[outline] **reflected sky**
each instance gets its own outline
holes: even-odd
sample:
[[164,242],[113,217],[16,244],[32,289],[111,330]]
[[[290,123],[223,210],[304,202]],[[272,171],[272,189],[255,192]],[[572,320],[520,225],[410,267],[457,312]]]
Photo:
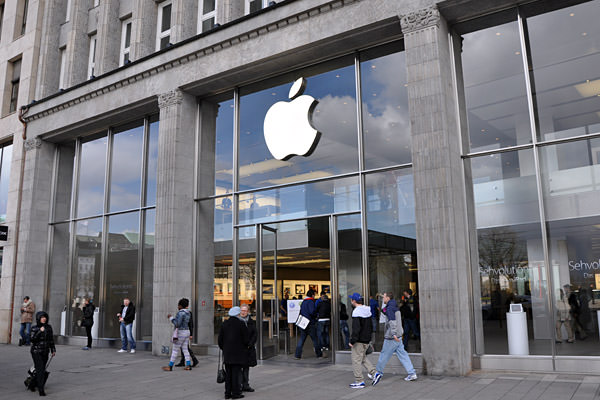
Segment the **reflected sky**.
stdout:
[[126,131],[118,133],[113,136],[113,145],[111,175],[110,202],[110,212],[138,208],[140,205],[143,146],[144,126],[142,125]]
[[105,173],[107,142],[107,137],[105,136],[88,142],[82,143],[79,184],[77,215],[79,217],[102,214],[103,210]]
[[2,147],[0,150],[1,161],[0,168],[0,223],[6,220],[7,205],[9,184],[12,156],[12,144]]

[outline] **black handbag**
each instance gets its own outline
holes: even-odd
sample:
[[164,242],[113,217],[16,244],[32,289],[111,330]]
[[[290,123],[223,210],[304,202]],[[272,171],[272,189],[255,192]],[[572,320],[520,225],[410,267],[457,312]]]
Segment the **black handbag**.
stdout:
[[219,360],[217,368],[217,383],[224,383],[226,379],[226,372],[224,367],[224,363],[221,363],[221,349],[219,352]]

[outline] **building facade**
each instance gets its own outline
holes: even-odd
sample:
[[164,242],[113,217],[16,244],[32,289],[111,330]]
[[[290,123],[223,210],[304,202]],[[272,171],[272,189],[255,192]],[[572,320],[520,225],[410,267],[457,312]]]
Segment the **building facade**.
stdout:
[[[348,360],[339,314],[355,291],[378,304],[382,292],[393,292],[399,300],[412,292],[420,302],[414,317],[420,330],[406,337],[415,362],[428,374],[466,374],[475,368],[599,373],[600,246],[598,196],[600,133],[600,30],[595,22],[600,1],[314,0],[92,1],[24,1],[25,13],[5,9],[0,43],[5,69],[2,134],[9,163],[6,220],[10,232],[4,250],[0,291],[1,339],[16,342],[21,298],[27,294],[50,314],[65,341],[78,342],[83,334],[80,315],[83,298],[92,297],[98,308],[95,327],[99,345],[111,345],[118,336],[117,308],[125,296],[137,305],[136,337],[157,355],[168,352],[171,334],[168,318],[180,297],[190,297],[197,324],[193,340],[212,352],[219,326],[231,305],[247,303],[259,322],[259,358],[284,357],[295,342],[292,309],[310,288],[327,294],[332,300],[331,362]],[[37,23],[24,29],[27,45],[4,34],[15,30],[23,14]],[[13,95],[20,58],[28,80],[13,108]],[[374,319],[376,351],[382,343],[380,319]],[[21,104],[25,125],[15,117]],[[5,184],[3,161],[0,188]]]

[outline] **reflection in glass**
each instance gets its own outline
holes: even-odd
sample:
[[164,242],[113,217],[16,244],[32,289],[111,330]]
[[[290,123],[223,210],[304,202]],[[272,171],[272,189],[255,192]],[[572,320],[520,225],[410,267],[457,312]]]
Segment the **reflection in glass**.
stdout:
[[82,143],[81,147],[80,170],[78,193],[77,214],[78,217],[97,215],[102,214],[104,207],[104,187],[106,158],[107,136],[102,137]]
[[147,179],[146,198],[146,206],[154,206],[156,203],[156,186],[157,174],[158,152],[158,145],[159,123],[158,121],[154,121],[149,124],[148,145]]
[[362,282],[363,273],[362,265],[361,219],[360,214],[338,216],[337,218],[338,262],[339,306],[338,314],[339,320],[339,330],[340,334],[337,341],[337,350],[349,350],[349,337],[352,327],[352,307],[348,296],[354,293],[363,293]]
[[[358,167],[355,78],[354,67],[350,66],[308,77],[305,93],[319,101],[313,112],[312,124],[321,134],[317,146],[309,157],[295,156],[285,161],[279,161],[270,154],[264,138],[263,127],[265,115],[270,107],[278,101],[290,102],[288,95],[292,82],[250,94],[244,95],[240,98],[240,142],[239,173],[241,190],[288,183],[357,171]],[[283,135],[286,127],[282,127]]]
[[598,41],[600,30],[598,19],[600,12],[600,1],[590,1],[582,4],[533,17],[527,19],[533,74],[535,103],[537,107],[537,120],[542,140],[554,139],[600,132],[600,75],[597,70],[600,63],[600,47]]
[[153,298],[153,275],[154,257],[155,235],[155,231],[156,209],[150,209],[145,211],[145,227],[142,258],[142,298],[138,305],[138,315],[141,321],[141,332],[142,340],[152,340],[152,320]]
[[230,192],[232,188],[233,176],[233,139],[234,135],[233,131],[234,117],[234,104],[232,99],[220,102],[217,107],[215,148],[214,152],[215,160],[215,185],[214,194],[219,195],[225,194]]
[[531,126],[529,116],[521,45],[515,11],[515,21],[498,26],[463,35],[462,65],[471,151],[489,150],[531,142]]
[[[412,169],[401,169],[366,175],[366,182],[369,265],[369,301],[378,308],[382,309],[381,297],[383,293],[391,291],[399,306],[402,306],[403,293],[410,289],[413,294],[413,302],[408,306],[412,308],[410,313],[402,311],[405,324],[410,322],[415,327],[405,338],[405,346],[408,352],[420,352],[420,336],[418,314],[418,299],[418,271],[416,243],[414,189]],[[372,316],[375,329],[375,347],[378,351],[383,344],[384,326],[378,314]]]
[[12,150],[13,146],[11,144],[5,146],[1,148],[0,181],[0,222],[6,221],[7,206],[9,185],[10,175],[12,156]]
[[481,298],[475,298],[475,307],[480,310],[475,322],[478,352],[490,354],[508,354],[508,343],[506,325],[506,314],[511,303],[520,303],[526,313],[530,354],[551,354],[552,332],[547,297],[548,284],[545,270],[535,175],[532,150],[528,149],[523,151],[503,153],[471,159],[479,260],[476,275],[480,279],[474,282],[474,293],[481,292]]
[[102,218],[95,218],[76,222],[75,243],[75,247],[73,257],[73,265],[71,275],[71,290],[72,296],[69,307],[71,314],[72,330],[71,334],[74,336],[86,336],[85,328],[81,326],[83,303],[84,297],[89,297],[95,301],[98,297],[101,262],[102,234]]
[[241,224],[265,222],[327,214],[348,212],[360,210],[358,177],[350,177],[335,180],[304,184],[240,195],[239,200],[239,220]]
[[[68,284],[69,248],[70,236],[71,232],[70,227],[70,223],[57,224],[52,226],[52,252],[49,267],[49,290],[49,303],[47,312],[57,320],[60,316],[67,298]],[[59,325],[56,328],[56,334],[60,334]]]
[[110,212],[139,208],[140,204],[143,147],[144,125],[142,120],[126,127],[116,129],[113,138],[113,147],[112,154],[110,196]]
[[53,221],[64,221],[70,218],[74,167],[75,163],[75,142],[74,142],[57,145],[59,154],[58,167],[56,174],[55,201]]
[[366,53],[361,59],[362,108],[365,161],[365,168],[370,169],[411,162],[411,141],[407,86],[405,54],[399,44],[394,46],[395,54],[383,55],[393,49],[378,49]]
[[[105,306],[103,330],[104,336],[108,338],[120,336],[119,329],[119,322],[116,316],[120,309],[123,299],[127,297],[137,308],[137,281],[139,234],[139,212],[120,214],[109,217],[108,221],[109,227],[107,262],[105,268],[106,281],[105,286]],[[136,319],[140,318],[138,313]]]

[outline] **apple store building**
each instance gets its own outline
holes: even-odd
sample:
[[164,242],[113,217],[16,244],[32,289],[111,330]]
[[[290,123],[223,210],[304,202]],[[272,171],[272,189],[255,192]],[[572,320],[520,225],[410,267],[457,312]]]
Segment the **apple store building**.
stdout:
[[[131,299],[137,311],[134,333],[139,345],[158,356],[169,352],[171,329],[166,315],[175,311],[178,299],[188,296],[196,323],[192,340],[201,353],[216,355],[216,337],[230,307],[247,303],[258,327],[258,359],[314,364],[350,362],[346,327],[351,324],[350,294],[360,292],[374,311],[382,306],[382,293],[389,293],[406,306],[404,345],[422,373],[460,375],[483,369],[600,373],[600,24],[600,1],[494,1],[286,0],[265,6],[141,58],[132,53],[131,63],[28,105],[23,201],[32,207],[21,219],[23,255],[18,258],[15,298],[29,295],[49,310],[64,343],[84,343],[85,330],[81,325],[83,298],[92,298],[97,308],[94,336],[99,346],[118,346],[119,323],[115,316],[124,297]],[[316,358],[309,339],[300,360],[292,360],[299,335],[293,312],[310,289],[331,299],[331,320],[324,358]],[[373,319],[375,353],[383,346],[383,321],[376,312]]]

